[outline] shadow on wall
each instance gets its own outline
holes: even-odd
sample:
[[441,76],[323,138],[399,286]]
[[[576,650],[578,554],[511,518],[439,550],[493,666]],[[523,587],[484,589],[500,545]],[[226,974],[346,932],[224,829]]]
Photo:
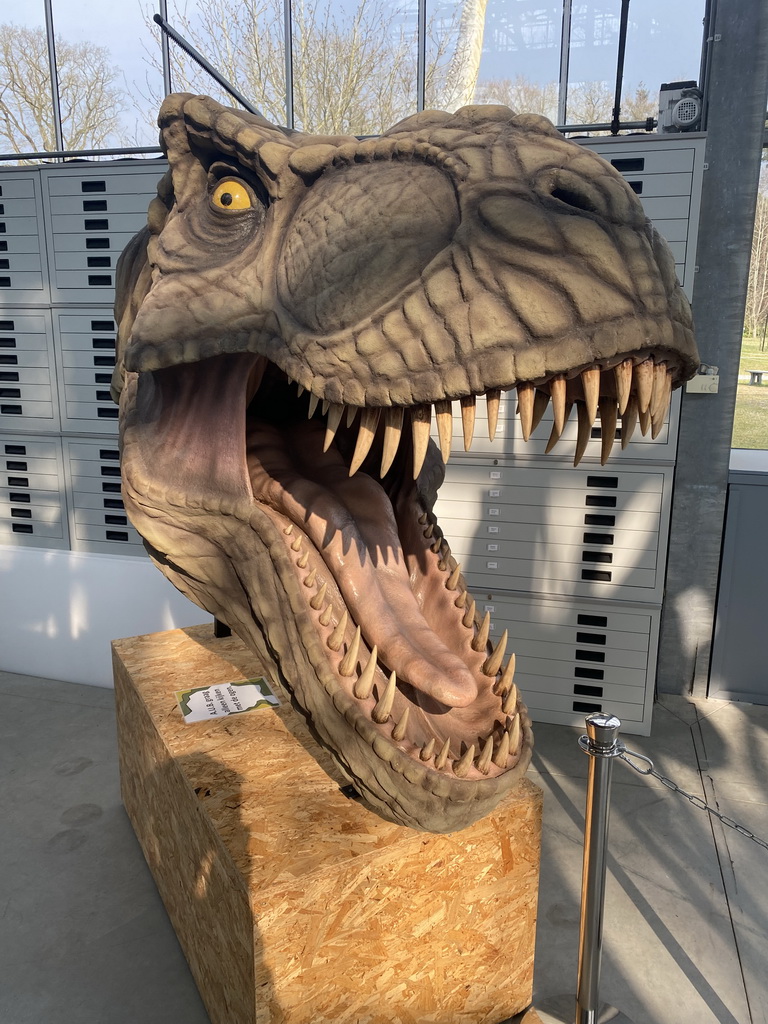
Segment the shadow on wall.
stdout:
[[155,632],[210,621],[211,617],[175,590],[146,558],[0,546],[0,666],[3,670],[98,686],[112,686],[110,643],[112,639]]

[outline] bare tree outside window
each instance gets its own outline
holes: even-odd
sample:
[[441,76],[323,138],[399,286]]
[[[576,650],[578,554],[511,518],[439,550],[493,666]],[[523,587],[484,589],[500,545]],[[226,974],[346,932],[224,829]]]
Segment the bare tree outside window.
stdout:
[[[324,134],[377,134],[416,110],[416,24],[410,13],[384,0],[360,0],[356,8],[344,10],[330,0],[296,0],[292,6],[293,46],[293,102],[296,128]],[[174,12],[173,26],[274,123],[286,123],[284,14],[282,0],[223,0],[216,4],[194,3]],[[174,45],[171,48],[173,90],[205,92],[230,105],[233,101]],[[446,77],[456,33],[443,24],[431,43],[431,60],[426,70],[428,90],[435,91]],[[150,91],[149,99],[156,105],[161,98]],[[151,54],[149,59],[156,68],[156,58]]]
[[[3,23],[0,27],[0,151],[14,153],[37,151],[56,150],[46,34],[44,30]],[[96,148],[120,138],[120,115],[126,107],[126,94],[116,84],[120,74],[106,48],[84,43],[71,43],[58,38],[56,42],[62,128],[65,148],[72,150]]]

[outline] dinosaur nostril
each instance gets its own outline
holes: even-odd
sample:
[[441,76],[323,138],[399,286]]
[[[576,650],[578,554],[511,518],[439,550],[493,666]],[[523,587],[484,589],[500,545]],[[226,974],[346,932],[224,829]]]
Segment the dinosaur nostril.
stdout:
[[578,210],[592,212],[597,212],[594,202],[587,196],[571,188],[557,187],[551,190],[552,197],[569,206]]

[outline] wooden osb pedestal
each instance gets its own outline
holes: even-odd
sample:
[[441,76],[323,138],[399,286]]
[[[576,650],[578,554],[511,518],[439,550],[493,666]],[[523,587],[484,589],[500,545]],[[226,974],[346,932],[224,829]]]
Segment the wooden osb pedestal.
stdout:
[[252,654],[235,638],[213,639],[212,627],[204,626],[116,641],[113,646],[123,800],[213,1024],[499,1024],[530,1006],[541,822],[541,792],[528,780],[492,815],[464,831],[447,836],[420,833],[384,821],[341,792],[329,762],[283,694],[281,706],[185,725],[173,695],[177,689],[234,681],[260,674]]

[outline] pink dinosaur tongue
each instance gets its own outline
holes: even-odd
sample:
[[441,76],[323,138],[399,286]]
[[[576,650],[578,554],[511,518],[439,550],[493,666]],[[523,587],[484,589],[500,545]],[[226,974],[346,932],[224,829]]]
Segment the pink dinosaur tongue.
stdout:
[[261,422],[248,433],[248,466],[254,497],[287,515],[310,538],[330,569],[354,621],[359,623],[368,646],[377,645],[379,660],[403,680],[443,704],[455,707],[469,706],[478,694],[473,674],[429,626],[414,595],[391,504],[382,486],[362,471],[349,478],[349,468],[333,445],[325,454],[321,452],[325,426],[311,421],[281,429]]

